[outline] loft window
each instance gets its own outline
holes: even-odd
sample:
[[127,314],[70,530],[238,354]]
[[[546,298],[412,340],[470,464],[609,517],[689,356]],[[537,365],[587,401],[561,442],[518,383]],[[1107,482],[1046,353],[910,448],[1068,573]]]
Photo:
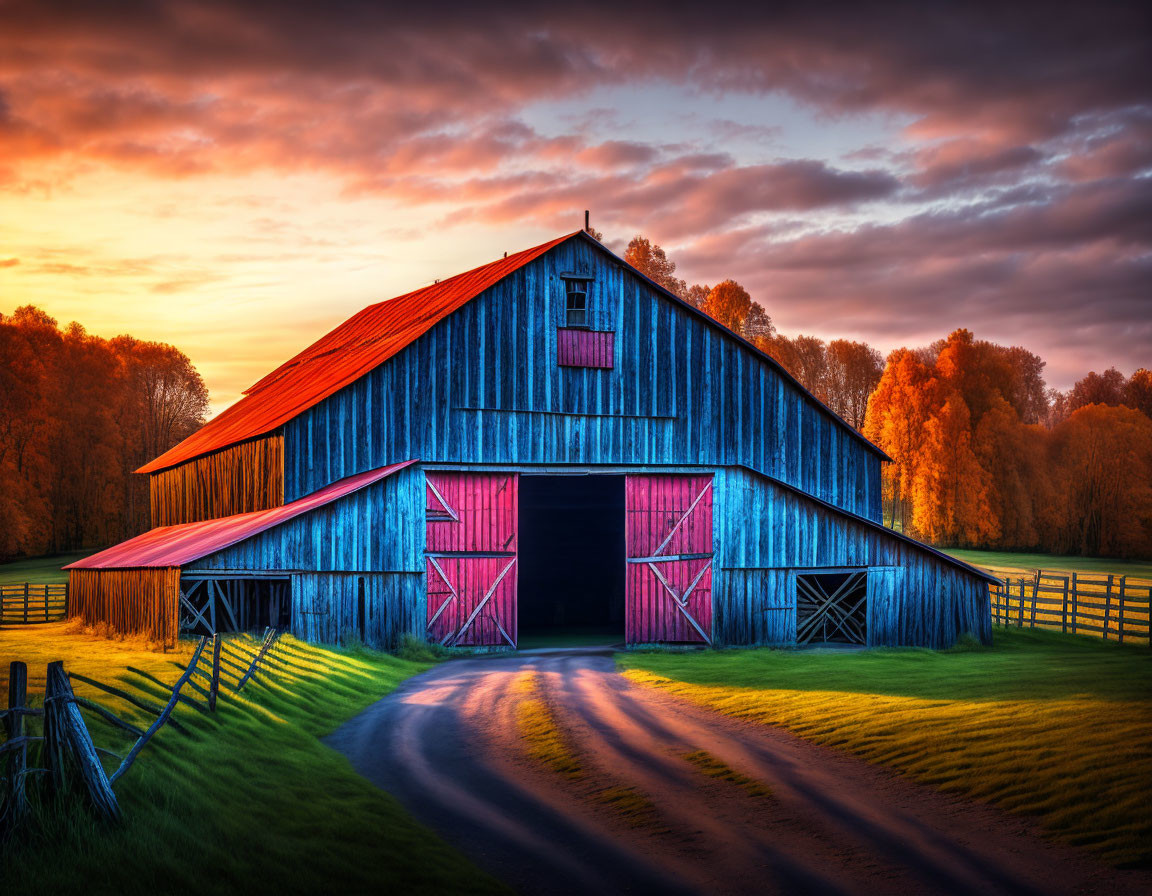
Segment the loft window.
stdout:
[[585,279],[565,278],[565,284],[566,288],[565,325],[570,328],[585,328],[589,326],[587,303],[588,284],[589,280]]

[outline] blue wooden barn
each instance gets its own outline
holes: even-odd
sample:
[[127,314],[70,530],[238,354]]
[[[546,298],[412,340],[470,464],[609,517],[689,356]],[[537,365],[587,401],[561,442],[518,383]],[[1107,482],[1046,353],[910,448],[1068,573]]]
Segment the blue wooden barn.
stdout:
[[595,633],[632,644],[783,645],[830,642],[946,647],[964,633],[990,640],[989,575],[881,525],[881,468],[886,456],[805,390],[774,359],[651,281],[582,230],[364,310],[253,385],[241,400],[142,470],[151,481],[153,530],[71,566],[72,613],[171,643],[180,631],[222,631],[276,624],[307,640],[393,646],[407,633],[451,646],[516,646],[522,637],[554,633]]

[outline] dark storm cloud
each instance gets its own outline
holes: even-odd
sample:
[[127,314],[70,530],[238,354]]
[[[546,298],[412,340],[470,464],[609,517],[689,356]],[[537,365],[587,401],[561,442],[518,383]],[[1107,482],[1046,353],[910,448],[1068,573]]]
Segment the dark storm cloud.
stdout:
[[[326,172],[355,193],[379,193],[410,204],[437,204],[451,220],[527,223],[567,230],[581,209],[594,206],[601,229],[640,230],[677,246],[683,272],[700,279],[734,275],[760,291],[759,298],[802,305],[815,320],[886,321],[890,327],[947,325],[940,308],[961,309],[992,330],[1032,309],[1045,312],[1042,339],[1057,346],[1056,334],[1111,321],[1123,335],[1108,348],[1123,367],[1148,362],[1147,260],[1152,252],[1148,183],[1152,162],[1152,16],[1146,3],[790,4],[568,4],[540,13],[534,5],[329,3],[145,2],[60,3],[36,0],[0,5],[0,189],[28,190],[38,163],[105,165],[164,177],[263,170]],[[764,158],[740,163],[725,140],[770,140],[775,132],[762,122],[717,121],[708,141],[686,132],[682,145],[657,144],[633,133],[606,140],[586,120],[563,133],[542,133],[524,122],[527,105],[579,99],[598,87],[670,84],[717,96],[726,91],[783,94],[828,116],[897,114],[910,123],[901,147],[861,147],[850,168],[828,160]],[[902,220],[837,228],[819,217],[829,211],[865,212],[879,203]]]

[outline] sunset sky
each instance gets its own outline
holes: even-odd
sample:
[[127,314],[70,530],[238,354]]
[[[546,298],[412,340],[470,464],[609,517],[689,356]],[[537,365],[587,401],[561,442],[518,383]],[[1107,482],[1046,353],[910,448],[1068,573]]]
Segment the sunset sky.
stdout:
[[908,3],[877,10],[800,3],[788,14],[719,3],[663,4],[638,13],[593,3],[564,4],[543,15],[526,6],[408,4],[397,11],[375,2],[0,2],[0,313],[30,302],[105,337],[124,332],[177,344],[203,372],[219,411],[256,379],[361,307],[581,227],[585,207],[612,249],[642,232],[666,248],[690,283],[736,278],[765,306],[782,333],[865,339],[881,350],[930,342],[963,325],[996,342],[1022,344],[1048,360],[1048,384],[1064,389],[1090,369],[1152,366],[1152,19],[1139,5],[995,3],[981,14]]

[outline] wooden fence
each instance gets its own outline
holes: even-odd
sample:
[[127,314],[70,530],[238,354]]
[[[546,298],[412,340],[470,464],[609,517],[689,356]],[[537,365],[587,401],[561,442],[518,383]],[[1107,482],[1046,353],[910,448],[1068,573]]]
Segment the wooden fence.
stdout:
[[1002,584],[990,586],[993,623],[1006,626],[1050,629],[1072,634],[1092,635],[1122,643],[1140,643],[1152,647],[1152,581],[1119,575],[1059,574],[1036,570],[1031,576],[1009,577]]
[[43,623],[62,620],[67,615],[68,593],[68,583],[48,584],[17,583],[0,585],[0,625]]
[[[122,817],[114,788],[157,732],[165,725],[186,734],[186,726],[172,715],[177,705],[186,705],[206,715],[216,711],[222,681],[237,693],[261,673],[295,666],[290,660],[275,655],[281,632],[268,627],[258,647],[233,640],[226,641],[218,634],[201,638],[187,665],[175,664],[182,674],[171,687],[145,671],[127,666],[128,673],[169,694],[162,706],[136,693],[75,673],[66,673],[62,661],[48,664],[43,708],[31,707],[27,695],[27,666],[19,660],[10,664],[8,706],[0,715],[0,843],[30,816],[30,796],[38,798],[43,807],[51,807],[60,794],[83,793],[96,816],[110,822]],[[76,694],[71,686],[75,680],[155,717],[145,730],[103,704]],[[134,741],[124,755],[96,746],[81,710],[89,712],[89,719],[130,735]],[[110,773],[101,757],[110,757],[114,762]],[[199,693],[203,701],[184,691]],[[38,727],[27,722],[42,719]],[[69,781],[76,781],[80,787],[71,787]]]

